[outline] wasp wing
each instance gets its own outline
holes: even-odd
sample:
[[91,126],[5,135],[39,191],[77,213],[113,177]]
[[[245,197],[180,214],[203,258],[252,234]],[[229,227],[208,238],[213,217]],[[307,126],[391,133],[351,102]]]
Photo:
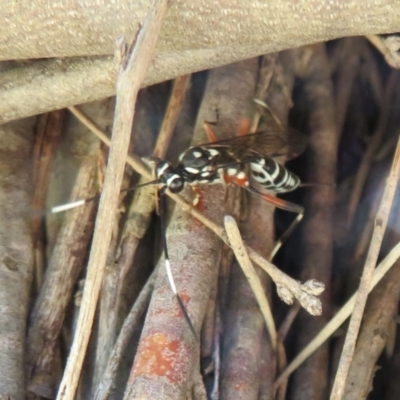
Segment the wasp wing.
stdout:
[[209,148],[213,148],[226,151],[235,158],[239,160],[247,155],[256,154],[273,157],[284,156],[288,159],[295,158],[303,152],[307,144],[307,136],[292,128],[287,128],[283,130],[271,129],[223,140],[197,145],[200,147]]

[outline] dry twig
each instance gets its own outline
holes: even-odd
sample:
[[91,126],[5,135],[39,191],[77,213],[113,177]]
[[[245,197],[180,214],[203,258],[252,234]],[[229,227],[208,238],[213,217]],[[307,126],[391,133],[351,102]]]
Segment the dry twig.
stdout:
[[76,389],[86,349],[89,339],[98,297],[103,276],[108,247],[111,237],[111,224],[117,205],[119,189],[121,184],[132,126],[135,102],[137,94],[151,58],[167,7],[167,0],[155,0],[150,9],[143,26],[140,30],[133,46],[129,48],[129,54],[116,53],[121,55],[120,74],[117,83],[117,99],[115,117],[113,129],[113,138],[102,196],[100,202],[86,280],[75,338],[72,346],[58,394],[57,399],[62,400],[72,399]]
[[400,174],[400,139],[399,139],[390,173],[386,183],[386,187],[378,213],[375,222],[375,226],[363,273],[357,295],[353,314],[351,318],[344,345],[342,354],[331,395],[331,400],[339,400],[342,398],[347,376],[353,356],[359,329],[368,294],[371,288],[371,283],[374,270],[388,220],[389,215]]
[[347,229],[350,229],[352,225],[356,209],[359,203],[363,188],[366,180],[374,157],[380,146],[385,133],[392,110],[393,96],[399,84],[398,84],[400,73],[394,70],[391,73],[386,85],[383,101],[381,107],[381,111],[378,124],[362,160],[361,164],[358,170],[355,182],[348,206],[347,219]]
[[[96,365],[94,383],[97,384],[103,373],[116,338],[117,321],[121,303],[121,294],[127,274],[131,267],[140,241],[144,236],[150,223],[155,204],[154,197],[155,187],[146,190],[136,191],[132,199],[127,220],[120,238],[121,251],[112,252],[111,261],[113,267],[108,270],[104,279],[101,304],[106,306],[100,308],[99,335],[97,343]],[[161,129],[157,139],[153,156],[163,159],[167,151],[189,85],[190,76],[183,76],[175,80]],[[117,262],[114,256],[120,252]],[[144,183],[143,178],[138,183]]]
[[273,349],[276,351],[277,347],[277,333],[271,309],[258,276],[247,254],[238,228],[235,219],[230,216],[225,216],[224,223],[228,238],[232,248],[239,263],[252,289],[257,300],[267,328],[269,333]]
[[[317,349],[336,331],[351,314],[354,308],[356,297],[355,293],[336,314],[314,338],[291,362],[282,374],[278,378],[275,383],[275,387],[278,388],[290,375],[294,371]],[[385,275],[399,258],[400,256],[400,244],[397,244],[390,252],[374,271],[373,277],[370,290],[371,291]]]

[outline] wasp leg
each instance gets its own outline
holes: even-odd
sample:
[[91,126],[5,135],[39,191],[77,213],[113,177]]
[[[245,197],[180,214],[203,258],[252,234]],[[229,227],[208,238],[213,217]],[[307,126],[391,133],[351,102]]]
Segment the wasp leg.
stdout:
[[195,197],[192,202],[193,206],[200,211],[204,211],[205,209],[205,205],[203,196],[200,190],[197,186],[191,186],[193,193],[194,191]]
[[203,126],[208,137],[209,141],[210,142],[212,143],[217,142],[217,138],[210,125],[208,122],[204,122]]
[[239,123],[236,136],[244,136],[249,134],[250,133],[251,123],[250,119],[242,117],[239,121]]
[[248,190],[252,193],[256,194],[264,199],[264,200],[278,208],[291,212],[298,214],[295,219],[275,244],[274,248],[271,253],[270,257],[271,261],[275,255],[282,245],[288,238],[302,219],[304,215],[304,207],[278,198],[267,193],[262,193],[258,191],[258,190],[251,186],[247,186],[247,190]]

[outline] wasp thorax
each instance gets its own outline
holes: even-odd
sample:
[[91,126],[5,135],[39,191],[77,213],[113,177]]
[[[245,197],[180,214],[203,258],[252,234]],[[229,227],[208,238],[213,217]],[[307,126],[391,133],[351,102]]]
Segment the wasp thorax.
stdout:
[[192,147],[181,155],[180,162],[183,167],[193,173],[199,172],[203,170],[209,166],[211,162],[215,157],[215,155],[207,149],[200,147]]

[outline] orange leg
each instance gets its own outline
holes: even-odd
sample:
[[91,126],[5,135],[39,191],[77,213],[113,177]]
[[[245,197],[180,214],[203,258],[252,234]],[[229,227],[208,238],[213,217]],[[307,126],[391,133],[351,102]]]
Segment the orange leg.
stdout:
[[207,135],[210,142],[213,143],[217,141],[217,138],[215,134],[211,128],[210,124],[208,122],[204,122],[204,125],[203,125]]
[[291,235],[295,228],[302,219],[304,215],[304,208],[298,205],[278,198],[267,193],[262,193],[253,187],[248,185],[247,189],[251,192],[259,196],[269,203],[276,207],[287,211],[296,213],[298,215],[295,219],[275,244],[275,246],[271,254],[270,259],[272,259],[282,245],[288,238]]
[[237,132],[237,136],[243,136],[249,134],[250,131],[251,121],[247,118],[242,117],[239,122],[239,124]]
[[[243,136],[248,134],[250,129],[250,120],[246,118],[241,118],[239,122],[239,125],[237,131],[237,136]],[[210,143],[212,143],[217,142],[217,138],[210,125],[208,122],[205,122],[204,125],[203,125],[207,135]]]
[[243,188],[248,189],[249,185],[249,181],[247,177],[244,173],[240,173],[244,175],[242,176],[231,176],[227,174],[224,174],[224,179],[226,184],[233,183]]
[[193,201],[193,206],[197,208],[199,211],[203,211],[205,210],[205,206],[204,202],[203,197],[200,190],[197,186],[192,186],[192,189],[195,195],[195,197]]

